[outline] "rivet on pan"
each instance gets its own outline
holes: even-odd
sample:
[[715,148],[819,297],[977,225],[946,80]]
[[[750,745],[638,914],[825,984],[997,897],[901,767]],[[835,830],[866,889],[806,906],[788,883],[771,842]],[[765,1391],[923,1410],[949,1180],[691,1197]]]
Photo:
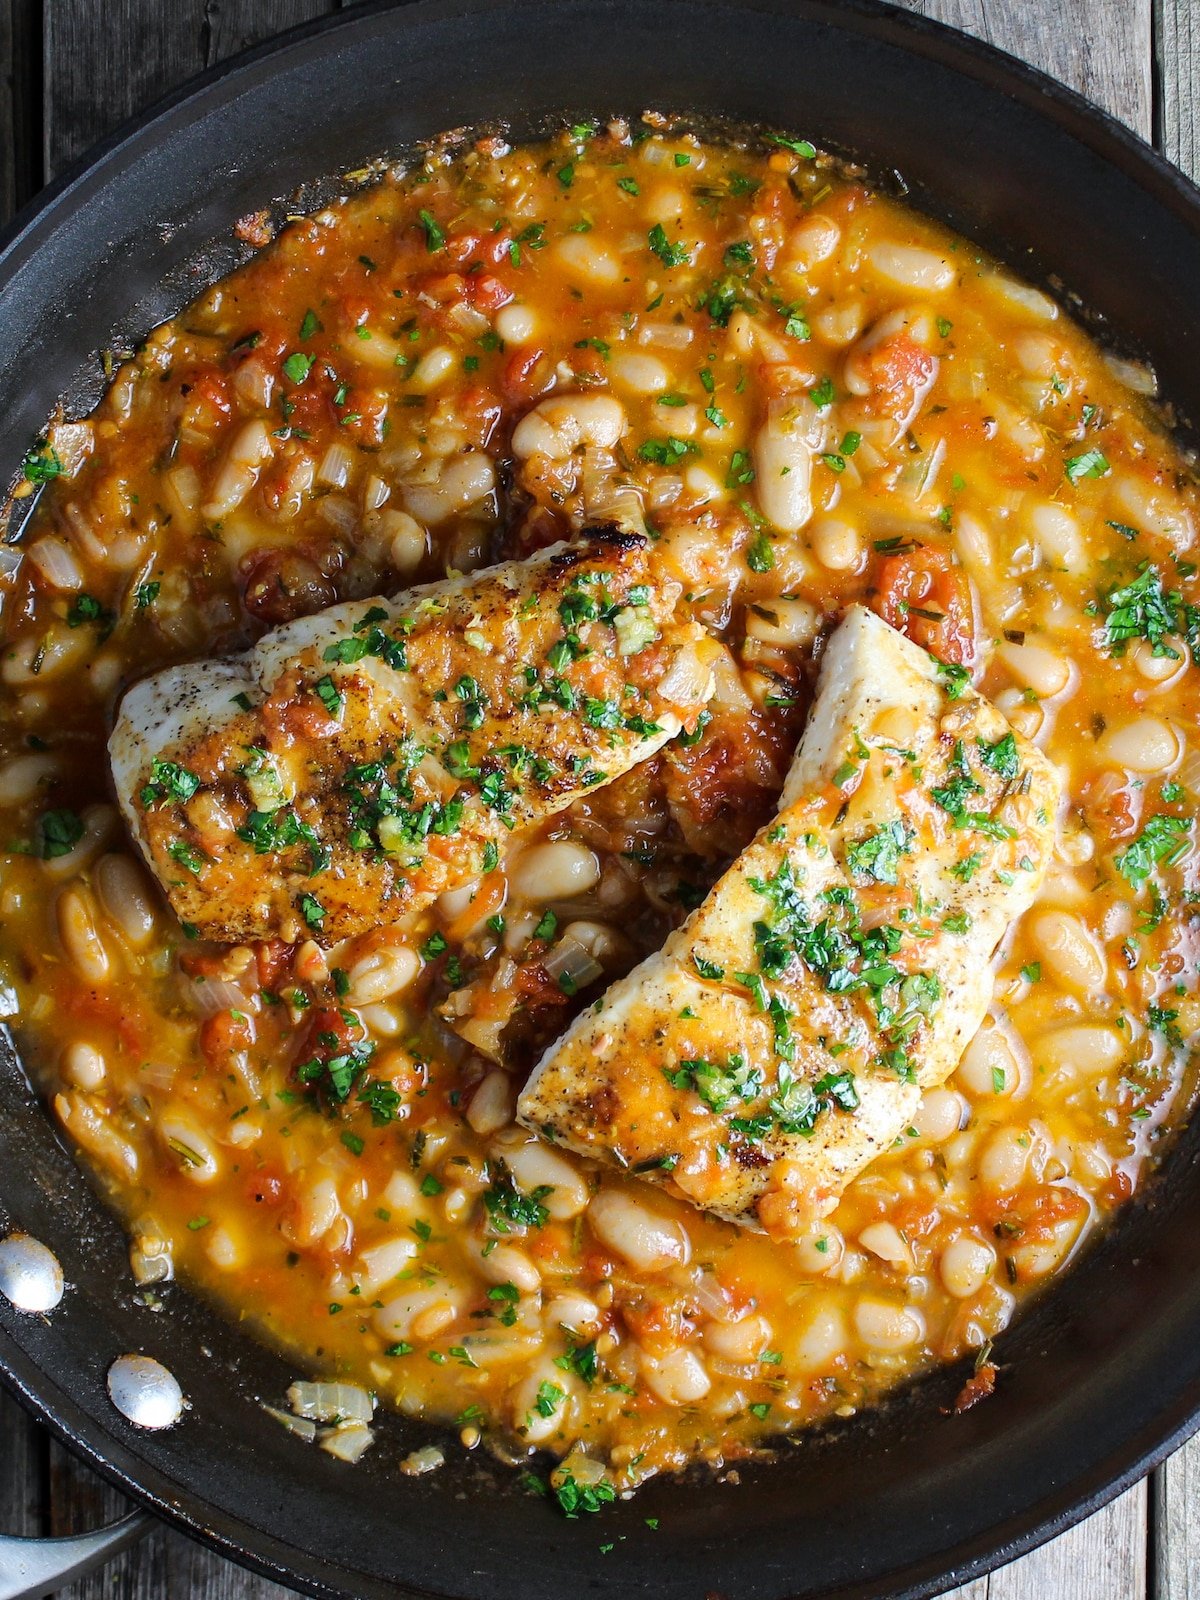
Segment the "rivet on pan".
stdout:
[[109,1370],[107,1378],[108,1393],[115,1407],[125,1418],[138,1427],[153,1430],[168,1428],[179,1420],[184,1404],[181,1388],[172,1374],[160,1363],[153,1358],[137,1354],[127,1354],[116,1359]]
[[64,1276],[60,1263],[50,1249],[28,1234],[15,1232],[0,1240],[0,1292],[16,1310],[32,1313],[44,1313],[53,1310],[61,1301],[64,1291]]

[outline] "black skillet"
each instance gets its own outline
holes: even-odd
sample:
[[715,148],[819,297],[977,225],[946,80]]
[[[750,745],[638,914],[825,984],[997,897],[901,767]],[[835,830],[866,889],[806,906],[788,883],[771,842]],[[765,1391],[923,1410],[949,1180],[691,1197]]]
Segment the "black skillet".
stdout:
[[[399,1476],[396,1461],[428,1434],[390,1417],[373,1452],[351,1469],[300,1445],[259,1409],[258,1398],[278,1399],[295,1372],[176,1287],[157,1314],[134,1303],[121,1231],[79,1173],[7,1049],[0,1061],[0,1229],[19,1226],[51,1244],[67,1269],[68,1295],[46,1320],[15,1314],[0,1300],[0,1365],[9,1384],[84,1457],[133,1496],[231,1556],[314,1593],[372,1597],[420,1592],[477,1600],[554,1600],[643,1589],[660,1600],[917,1597],[965,1580],[1057,1533],[1136,1479],[1191,1431],[1200,1405],[1200,1129],[1185,1130],[1157,1181],[1104,1241],[1002,1339],[999,1394],[960,1418],[944,1413],[964,1373],[934,1374],[875,1413],[783,1446],[777,1463],[742,1470],[738,1486],[699,1476],[655,1483],[597,1517],[567,1523],[500,1470],[450,1444],[446,1468],[419,1480]],[[357,7],[222,67],[123,134],[19,221],[0,257],[0,475],[9,475],[60,394],[92,400],[99,388],[92,350],[141,334],[236,262],[232,220],[374,155],[455,126],[506,118],[523,135],[557,116],[659,108],[781,126],[903,175],[914,202],[1105,317],[1129,350],[1149,355],[1180,415],[1200,417],[1200,195],[1124,129],[1041,75],[955,33],[867,0],[535,0],[430,0],[400,8]],[[129,1349],[160,1356],[179,1378],[192,1406],[173,1431],[138,1434],[111,1409],[103,1381],[109,1361]]]

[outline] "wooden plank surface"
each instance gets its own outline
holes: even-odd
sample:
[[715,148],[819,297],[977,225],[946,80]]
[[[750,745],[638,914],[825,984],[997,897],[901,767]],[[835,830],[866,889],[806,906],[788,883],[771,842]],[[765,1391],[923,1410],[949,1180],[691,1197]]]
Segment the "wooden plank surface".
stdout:
[[[0,0],[0,207],[5,213],[112,127],[185,77],[258,39],[336,7],[337,0]],[[1200,154],[1197,97],[1200,74],[1200,0],[900,0],[910,8],[950,23],[1029,60],[1096,100],[1141,134],[1155,133],[1168,156],[1193,172]],[[1181,1451],[1156,1476],[1152,1493],[1142,1484],[1086,1523],[1017,1563],[948,1595],[945,1600],[1200,1600],[1200,1444]],[[13,1532],[73,1531],[121,1511],[123,1503],[30,1422],[0,1392],[0,1528]],[[74,1600],[282,1600],[288,1591],[247,1574],[164,1528],[106,1572],[64,1591]]]
[[[1105,107],[1145,138],[1151,136],[1153,119],[1152,70],[1154,51],[1152,0],[914,0],[910,8],[967,31],[1033,63]],[[1145,1600],[1148,1576],[1148,1487],[1143,1482],[1086,1522],[1028,1556],[967,1587],[952,1591],[945,1600]]]

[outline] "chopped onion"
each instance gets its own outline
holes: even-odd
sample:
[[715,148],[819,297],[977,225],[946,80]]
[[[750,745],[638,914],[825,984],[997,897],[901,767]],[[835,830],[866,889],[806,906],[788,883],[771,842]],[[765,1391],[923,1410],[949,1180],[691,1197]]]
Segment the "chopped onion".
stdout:
[[0,576],[9,576],[20,567],[23,557],[22,550],[5,543],[0,543]]
[[431,1472],[444,1465],[445,1459],[444,1453],[436,1446],[429,1445],[412,1452],[400,1462],[400,1471],[406,1475],[416,1476]]
[[692,328],[685,324],[643,323],[638,332],[638,342],[644,345],[653,345],[662,349],[682,350],[688,348],[694,337]]
[[364,1424],[370,1421],[374,1412],[374,1401],[367,1392],[356,1384],[297,1382],[291,1385],[287,1393],[288,1402],[296,1415],[328,1423],[340,1422]]
[[355,1463],[373,1443],[374,1435],[371,1429],[360,1423],[350,1423],[321,1435],[320,1448],[327,1453],[347,1463]]
[[63,475],[71,478],[91,453],[94,445],[93,425],[90,421],[62,422],[53,423],[48,432],[49,443],[61,466]]
[[693,705],[703,699],[711,677],[711,668],[701,657],[696,647],[688,647],[680,650],[658,686],[659,692],[663,699],[680,705]]
[[75,592],[83,587],[83,575],[73,554],[61,540],[53,537],[42,537],[28,547],[28,559],[51,587],[63,592]]
[[233,982],[217,978],[187,978],[184,982],[184,992],[189,1002],[202,1018],[207,1018],[228,1010],[245,1010],[253,1007],[247,992]]
[[1132,391],[1145,396],[1155,396],[1158,391],[1158,382],[1153,369],[1147,364],[1130,361],[1112,354],[1105,354],[1103,358],[1105,365],[1113,377]]
[[487,316],[464,302],[456,302],[446,314],[446,320],[468,336],[477,337],[487,332],[491,326]]
[[373,473],[367,477],[363,490],[363,509],[368,512],[376,510],[386,502],[390,494],[390,487],[386,481],[377,474]]
[[173,468],[166,474],[167,482],[181,509],[185,512],[194,512],[200,504],[202,490],[198,474],[192,465],[183,464]]
[[256,358],[250,358],[242,362],[233,379],[233,386],[239,397],[249,404],[268,409],[271,404],[274,381],[273,375]]
[[357,524],[358,518],[353,504],[346,496],[338,494],[329,494],[318,498],[316,506],[316,515],[336,531],[348,535],[352,533]]
[[[543,960],[543,965],[549,976],[569,993],[586,986],[603,975],[603,967],[584,946],[571,936],[565,934]],[[563,984],[564,977],[568,983]]]
[[334,440],[328,447],[317,469],[318,481],[335,488],[344,488],[348,482],[354,463],[354,455],[350,448],[339,440]]
[[261,1408],[288,1430],[308,1443],[312,1443],[316,1439],[317,1429],[314,1423],[264,1403]]

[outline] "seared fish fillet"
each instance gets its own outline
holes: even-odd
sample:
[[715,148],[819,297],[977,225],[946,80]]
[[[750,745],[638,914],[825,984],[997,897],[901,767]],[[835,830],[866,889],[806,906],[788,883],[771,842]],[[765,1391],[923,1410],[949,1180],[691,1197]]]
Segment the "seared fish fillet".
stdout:
[[783,791],[780,811],[663,948],[616,984],[545,1053],[519,1099],[519,1120],[566,1148],[617,1165],[733,1222],[786,1237],[832,1209],[845,1184],[903,1132],[924,1090],[948,1077],[983,1018],[992,992],[989,963],[1009,924],[1029,907],[1041,884],[1055,835],[1061,785],[1055,770],[956,669],[945,668],[865,608],[853,607],[828,643],[811,718]]
[[681,585],[664,577],[644,535],[612,527],[591,530],[583,542],[386,598],[342,604],[275,629],[243,656],[170,668],[135,685],[126,696],[109,747],[118,797],[131,830],[179,917],[205,937],[229,941],[312,936],[326,944],[416,911],[442,893],[493,868],[512,831],[543,818],[645,759],[696,718],[712,687],[704,631],[675,615]]

